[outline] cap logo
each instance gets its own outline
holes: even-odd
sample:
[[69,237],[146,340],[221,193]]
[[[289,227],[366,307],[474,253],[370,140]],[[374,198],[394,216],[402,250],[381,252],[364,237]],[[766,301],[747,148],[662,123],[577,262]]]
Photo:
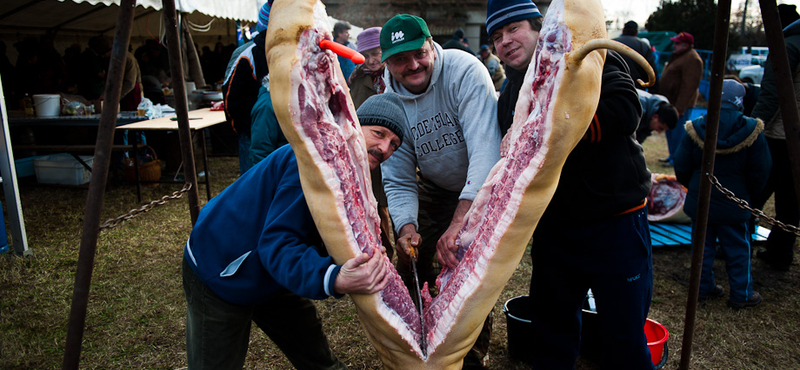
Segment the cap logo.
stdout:
[[401,41],[404,41],[404,36],[405,36],[402,30],[401,31],[393,32],[392,31],[391,38],[392,44],[394,44]]

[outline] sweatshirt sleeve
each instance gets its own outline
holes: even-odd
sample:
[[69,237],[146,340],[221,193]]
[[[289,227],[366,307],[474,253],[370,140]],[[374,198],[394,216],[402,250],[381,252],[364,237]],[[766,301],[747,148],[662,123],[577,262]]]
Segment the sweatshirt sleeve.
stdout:
[[401,145],[381,166],[384,190],[387,196],[388,208],[397,233],[405,224],[412,224],[418,229],[419,225],[417,219],[419,206],[416,173],[417,164],[412,141],[405,132],[407,139],[403,141]]
[[473,200],[492,168],[500,160],[500,131],[497,121],[497,96],[490,76],[477,58],[469,58],[469,63],[462,78],[457,93],[459,122],[461,126],[468,151],[469,165],[466,182],[458,198],[462,200]]

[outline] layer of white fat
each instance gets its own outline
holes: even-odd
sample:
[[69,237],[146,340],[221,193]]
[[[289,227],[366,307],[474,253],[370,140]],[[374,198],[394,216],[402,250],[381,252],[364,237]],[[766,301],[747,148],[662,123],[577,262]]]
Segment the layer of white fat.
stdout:
[[[337,214],[345,224],[350,224],[344,205],[345,200],[340,189],[340,181],[331,166],[325,164],[315,144],[310,138],[301,123],[302,107],[310,101],[330,98],[330,94],[318,95],[312,98],[312,94],[319,94],[318,87],[330,83],[335,90],[344,91],[335,75],[323,76],[308,76],[301,63],[295,63],[291,72],[292,89],[291,112],[296,130],[322,174],[326,184],[337,200]],[[371,190],[368,159],[365,144],[357,121],[350,120],[342,127],[342,135],[347,141],[361,178],[361,192],[365,197],[363,204],[369,205],[364,210],[368,229],[379,241],[379,218],[377,214],[377,203]],[[328,18],[321,1],[316,3],[314,10],[314,23],[317,29],[304,31],[299,42],[296,56],[298,61],[309,61],[314,59],[308,56],[323,51],[318,47],[319,34],[331,40]],[[395,328],[402,339],[410,345],[419,358],[423,358],[417,336],[395,311],[388,307],[378,295],[374,295],[376,311],[391,327]],[[348,228],[348,238],[352,251],[356,254],[361,252],[352,229]],[[307,101],[298,101],[298,85],[304,85]],[[324,118],[333,120],[333,115],[329,110]],[[352,109],[352,105],[348,105],[345,109]],[[335,62],[330,65],[335,69]],[[352,117],[356,118],[354,110]]]
[[[351,159],[351,164],[356,167],[356,175],[359,179],[357,186],[362,197],[361,203],[366,206],[360,211],[364,216],[364,224],[368,230],[355,230],[346,227],[350,247],[354,255],[360,253],[363,246],[358,246],[356,233],[371,232],[373,240],[379,240],[379,218],[377,212],[377,203],[371,190],[369,166],[365,143],[352,104],[342,106],[343,112],[336,116],[328,108],[327,103],[334,93],[348,94],[347,90],[342,86],[335,72],[336,67],[334,54],[319,47],[318,42],[324,38],[331,39],[330,28],[322,2],[316,2],[314,9],[314,29],[308,29],[303,32],[299,41],[296,56],[298,61],[312,62],[317,59],[311,57],[319,53],[325,53],[331,59],[328,73],[324,75],[306,73],[317,71],[315,67],[303,68],[303,62],[295,63],[291,71],[292,91],[291,110],[296,130],[323,176],[326,185],[337,200],[337,214],[344,225],[352,225],[347,215],[345,204],[353,201],[345,199],[340,187],[342,182],[331,166],[324,161],[315,144],[310,138],[301,121],[302,107],[312,102],[320,103],[314,109],[321,109],[323,116],[322,120],[332,127],[338,127],[348,150],[347,156]],[[298,101],[298,89],[301,84],[305,87],[306,101]],[[344,110],[350,111],[352,118],[345,115]]]
[[[412,330],[395,311],[385,304],[382,299],[377,299],[376,304],[378,313],[391,327],[395,328],[402,339],[411,346],[411,350],[415,353],[415,355],[424,361],[426,361],[428,357],[423,355],[420,346],[418,333]],[[426,353],[431,354],[430,350]],[[379,295],[375,295],[377,298]]]
[[[541,93],[535,95],[531,88],[537,69],[539,53],[537,52],[530,65],[519,98],[530,108],[522,117],[524,121],[515,124],[514,134],[518,136],[525,132],[522,127],[532,125],[542,125],[540,132],[533,131],[542,137],[532,139],[541,141],[539,149],[525,164],[515,159],[528,138],[521,140],[517,137],[512,141],[508,157],[502,158],[485,185],[481,189],[467,215],[468,226],[459,234],[459,238],[464,245],[473,243],[482,225],[486,221],[486,215],[496,214],[491,207],[498,206],[492,204],[492,184],[496,184],[502,189],[507,189],[509,184],[501,184],[506,173],[514,171],[513,165],[525,167],[514,181],[510,198],[492,230],[488,245],[482,247],[482,252],[472,255],[478,257],[472,272],[458,290],[453,299],[447,306],[429,337],[429,353],[445,340],[465,302],[480,286],[488,271],[488,264],[491,260],[501,239],[515,219],[525,192],[544,163],[545,157],[549,149],[549,141],[552,131],[555,97],[558,93],[565,68],[564,54],[554,55],[548,52],[546,56],[558,67],[554,75],[547,82],[548,87],[541,91],[551,90],[551,94]],[[564,26],[563,3],[555,12],[549,10],[557,22],[549,22],[550,27]],[[460,263],[451,276],[458,275],[458,269],[468,268],[467,263]],[[564,42],[572,42],[568,31],[564,38]],[[543,28],[542,36],[546,34],[548,28]]]
[[446,306],[438,320],[435,322],[435,326],[426,333],[428,341],[428,347],[427,354],[432,354],[440,344],[444,342],[448,334],[456,324],[456,319],[465,307],[464,303],[475,293],[482,284],[488,270],[489,257],[494,255],[494,247],[485,253],[476,253],[477,259],[472,266],[468,266],[464,263],[460,263],[456,268],[455,274],[459,273],[459,269],[463,270],[469,267],[474,267],[456,293]]

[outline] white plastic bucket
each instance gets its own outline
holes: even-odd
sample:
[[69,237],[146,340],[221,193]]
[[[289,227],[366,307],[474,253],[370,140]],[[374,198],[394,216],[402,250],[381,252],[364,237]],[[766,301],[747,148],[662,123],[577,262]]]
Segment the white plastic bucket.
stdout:
[[59,116],[60,110],[60,95],[56,94],[42,94],[38,95],[33,95],[34,107],[35,112],[37,117],[54,117]]

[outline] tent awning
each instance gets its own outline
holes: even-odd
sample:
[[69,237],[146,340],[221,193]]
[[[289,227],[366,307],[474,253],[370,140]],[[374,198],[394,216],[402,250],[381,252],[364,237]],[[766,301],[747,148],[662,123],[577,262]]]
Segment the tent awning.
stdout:
[[[179,12],[192,13],[196,11],[213,17],[238,20],[244,20],[256,22],[259,9],[266,0],[227,0],[223,1],[215,0],[175,0],[176,7]],[[159,10],[162,8],[162,0],[137,0],[137,6]],[[113,5],[119,5],[121,0],[70,0],[76,3],[88,3],[94,5],[98,4]],[[68,0],[57,0],[63,2]]]
[[[114,29],[120,0],[1,0],[0,5],[0,29],[6,33],[27,30],[50,30],[96,32],[106,32]],[[176,5],[178,11],[186,13],[201,13],[209,17],[256,22],[259,9],[265,0],[177,0]],[[162,8],[161,0],[138,0],[134,18],[141,18]],[[153,22],[157,23],[161,20],[156,16]]]

